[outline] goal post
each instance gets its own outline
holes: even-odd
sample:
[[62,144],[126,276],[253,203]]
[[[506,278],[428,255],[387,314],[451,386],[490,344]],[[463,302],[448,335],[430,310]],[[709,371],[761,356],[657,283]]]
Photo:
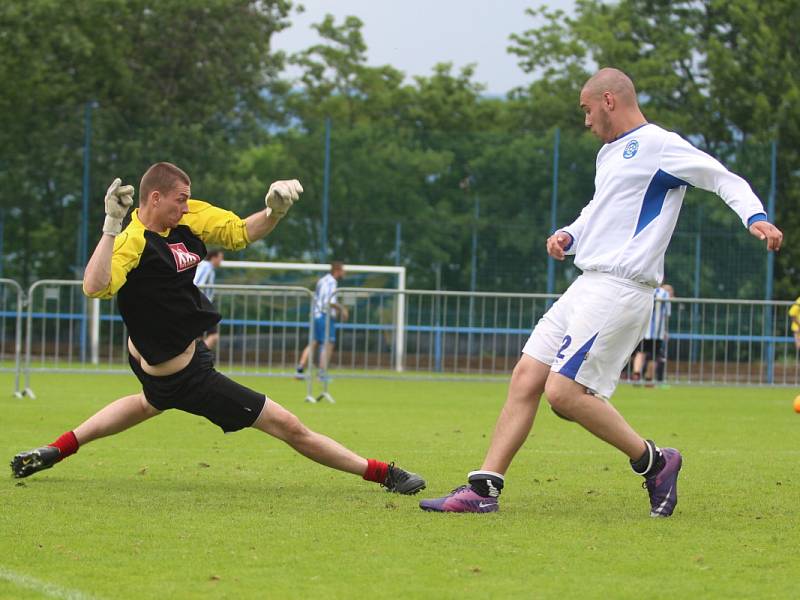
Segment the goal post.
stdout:
[[[253,261],[242,261],[226,260],[221,263],[221,268],[255,269],[277,271],[307,271],[324,273],[329,272],[331,267],[329,263],[308,263]],[[400,292],[397,297],[395,312],[395,338],[397,347],[394,370],[400,372],[404,370],[404,360],[406,343],[405,336],[405,294]],[[395,276],[398,291],[402,292],[406,291],[406,266],[365,265],[345,263],[345,268],[347,272],[358,273],[389,274]]]

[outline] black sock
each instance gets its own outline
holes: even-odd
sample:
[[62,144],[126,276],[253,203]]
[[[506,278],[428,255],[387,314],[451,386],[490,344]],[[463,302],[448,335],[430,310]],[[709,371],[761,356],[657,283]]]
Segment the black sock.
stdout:
[[471,486],[480,496],[487,497],[498,497],[504,486],[504,477],[498,473],[487,471],[473,471],[468,474],[468,481]]
[[635,473],[644,477],[649,478],[657,474],[665,466],[665,461],[660,450],[652,440],[645,440],[646,445],[646,449],[642,456],[635,460],[630,461],[632,469]]

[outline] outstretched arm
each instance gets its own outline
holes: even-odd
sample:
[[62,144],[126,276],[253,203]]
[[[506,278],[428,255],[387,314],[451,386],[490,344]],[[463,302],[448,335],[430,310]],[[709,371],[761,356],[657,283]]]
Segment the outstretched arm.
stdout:
[[273,214],[269,214],[267,209],[256,212],[245,219],[246,230],[248,239],[252,242],[261,239],[273,231],[281,219]]
[[783,235],[781,231],[768,221],[768,217],[761,202],[744,179],[728,170],[718,161],[709,155],[693,146],[674,132],[667,137],[662,152],[661,169],[693,186],[715,193],[738,215],[751,234],[761,240],[766,241],[768,250],[779,250],[782,243]]
[[195,199],[189,200],[189,211],[183,218],[181,222],[186,225],[207,244],[218,245],[230,250],[241,250],[249,244],[266,236],[274,229],[303,191],[302,187],[297,180],[275,181],[271,185],[265,198],[266,208],[251,215],[244,220],[234,213]]

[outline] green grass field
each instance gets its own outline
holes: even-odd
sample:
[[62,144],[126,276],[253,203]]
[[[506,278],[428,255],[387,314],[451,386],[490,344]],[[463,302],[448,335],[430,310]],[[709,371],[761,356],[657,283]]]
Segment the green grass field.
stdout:
[[[800,415],[793,413],[791,389],[673,388],[669,390],[637,390],[621,386],[614,402],[637,429],[663,445],[674,445],[684,452],[679,505],[672,519],[649,519],[647,495],[621,455],[542,405],[533,434],[509,472],[499,515],[448,515],[425,513],[417,508],[418,498],[387,494],[373,484],[317,466],[260,432],[246,431],[224,437],[216,427],[192,415],[170,412],[116,437],[95,442],[55,468],[24,480],[3,479],[0,488],[0,598],[466,598],[797,598],[800,483]],[[335,380],[336,405],[304,405],[302,384],[286,380],[240,378],[295,411],[308,424],[368,456],[397,462],[429,479],[423,496],[443,494],[464,481],[466,472],[479,466],[506,389],[500,384]],[[137,390],[133,376],[34,375],[35,400],[0,399],[0,453],[5,461],[20,450],[47,443],[113,398]],[[11,376],[3,375],[0,387],[11,390]]]

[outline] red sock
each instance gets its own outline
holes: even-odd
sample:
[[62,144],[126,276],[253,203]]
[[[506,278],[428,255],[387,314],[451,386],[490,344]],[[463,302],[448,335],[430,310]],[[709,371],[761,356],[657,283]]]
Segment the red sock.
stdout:
[[58,462],[77,452],[79,447],[79,443],[73,431],[69,431],[63,434],[52,443],[49,446],[58,448],[60,452],[60,456]]
[[376,482],[382,484],[385,482],[388,472],[388,464],[374,459],[367,459],[368,463],[367,468],[363,476],[364,480]]

